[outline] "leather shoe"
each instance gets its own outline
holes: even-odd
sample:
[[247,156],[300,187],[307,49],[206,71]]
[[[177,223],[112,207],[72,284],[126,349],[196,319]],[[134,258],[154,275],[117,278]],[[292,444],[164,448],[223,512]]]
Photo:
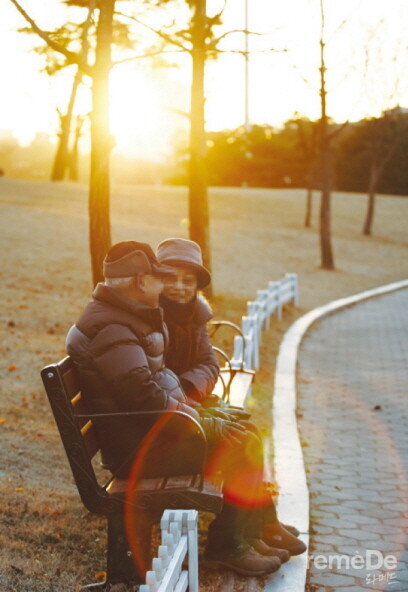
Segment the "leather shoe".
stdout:
[[262,539],[248,539],[249,544],[260,554],[266,556],[274,556],[279,558],[282,564],[286,562],[290,559],[290,554],[288,550],[272,547],[271,547],[265,543]]
[[292,534],[297,537],[300,535],[300,531],[294,526],[285,524],[282,523],[282,525],[286,530]]
[[204,554],[205,565],[208,567],[221,567],[229,569],[241,575],[256,577],[265,575],[277,571],[281,565],[280,559],[276,556],[265,556],[258,553],[249,545],[242,545],[235,549],[220,549],[216,550],[207,548]]
[[265,525],[262,537],[266,544],[272,547],[276,547],[280,549],[286,549],[292,556],[299,555],[306,551],[307,547],[302,541],[292,534],[280,523],[276,522],[277,523]]

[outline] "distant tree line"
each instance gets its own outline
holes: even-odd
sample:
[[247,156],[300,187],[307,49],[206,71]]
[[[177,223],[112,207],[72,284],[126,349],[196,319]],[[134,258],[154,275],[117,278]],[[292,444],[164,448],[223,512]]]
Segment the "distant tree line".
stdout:
[[[280,129],[267,125],[253,125],[248,132],[243,128],[207,133],[207,172],[209,185],[220,186],[239,186],[245,184],[254,187],[265,187],[320,188],[319,169],[318,122],[302,118],[292,118]],[[375,176],[375,192],[408,196],[408,112],[399,108],[384,113],[381,117],[364,119],[355,123],[349,123],[333,141],[333,189],[358,192],[368,192]],[[179,172],[170,179],[171,183],[184,184],[187,178],[183,163],[185,159],[183,150],[178,151]],[[338,124],[328,122],[332,132],[339,128]]]
[[[28,145],[22,146],[10,132],[0,130],[0,167],[6,178],[17,178],[38,181],[49,181],[55,162],[56,145],[47,133],[39,132]],[[128,157],[118,152],[114,152],[112,156],[112,182],[120,184],[162,184],[174,171],[173,163],[156,162],[133,157]],[[85,183],[89,181],[89,154],[81,154],[78,160],[76,180]]]

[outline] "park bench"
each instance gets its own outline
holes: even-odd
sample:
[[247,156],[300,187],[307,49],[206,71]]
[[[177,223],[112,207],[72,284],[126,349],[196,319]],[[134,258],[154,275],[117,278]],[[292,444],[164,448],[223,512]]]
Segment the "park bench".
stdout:
[[[142,584],[151,563],[150,553],[152,524],[159,521],[164,509],[196,510],[218,514],[222,507],[222,482],[215,483],[207,481],[204,476],[207,445],[204,433],[199,423],[184,413],[169,411],[104,414],[143,422],[147,434],[154,425],[153,447],[146,446],[137,478],[121,479],[111,475],[104,483],[100,478],[96,460],[100,448],[94,422],[102,414],[90,414],[82,395],[76,370],[69,356],[59,362],[45,367],[40,373],[82,502],[89,511],[107,517],[108,531],[106,581],[83,587],[89,590],[107,590],[110,583],[125,578],[132,584]],[[292,300],[297,303],[297,277],[290,273],[280,282],[270,282],[268,289],[258,291],[257,301],[248,303],[248,315],[242,319],[242,328],[227,321],[212,321],[210,333],[224,326],[235,330],[233,355],[231,359],[219,348],[215,348],[225,363],[220,372],[220,377],[215,390],[226,404],[243,407],[255,376],[255,369],[259,367],[259,349],[262,328],[268,327],[270,315],[276,310],[279,319],[283,304]],[[170,465],[158,478],[152,471],[158,451],[168,450],[169,443],[175,445],[171,454],[184,461],[177,471]],[[157,587],[145,585],[146,589],[153,590]],[[125,519],[130,522],[130,528],[126,528]]]
[[[126,496],[127,480],[111,477],[101,485],[92,462],[100,449],[93,423],[96,413],[91,417],[83,400],[76,370],[69,356],[58,363],[46,366],[41,373],[42,379],[82,502],[90,512],[105,516],[108,522],[107,566],[107,582],[92,584],[84,589],[105,589],[108,583],[124,577],[132,583],[143,583],[146,569],[150,562],[151,525],[158,520],[165,509],[194,509],[207,512],[218,513],[222,507],[221,484],[208,483],[203,476],[204,465],[206,457],[206,440],[201,426],[189,416],[180,412],[137,412],[118,414],[127,417],[132,416],[150,426],[166,415],[166,420],[160,432],[155,439],[162,451],[168,449],[169,442],[177,443],[173,453],[184,459],[184,463],[177,475],[165,473],[159,477],[151,477],[151,468],[154,463],[154,453],[151,459],[148,450],[144,459],[142,477],[134,482],[131,498]],[[133,524],[135,535],[134,546],[130,545],[125,534],[124,516],[126,510],[137,521]],[[133,557],[139,568],[135,569]]]

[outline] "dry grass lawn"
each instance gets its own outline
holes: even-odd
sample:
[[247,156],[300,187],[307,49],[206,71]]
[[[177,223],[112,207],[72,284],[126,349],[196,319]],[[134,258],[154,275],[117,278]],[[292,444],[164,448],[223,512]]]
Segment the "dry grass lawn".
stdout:
[[[0,426],[2,457],[0,469],[1,508],[0,553],[0,581],[2,590],[21,592],[73,592],[104,568],[105,529],[103,521],[87,514],[80,504],[40,381],[39,371],[42,366],[64,356],[64,335],[89,298],[90,280],[87,238],[87,207],[85,187],[67,184],[32,183],[0,179],[1,316],[0,331],[1,354],[0,369],[2,380]],[[313,229],[302,228],[304,197],[302,190],[213,189],[211,193],[211,205],[214,282],[217,295],[213,302],[216,316],[238,321],[244,311],[246,299],[286,272],[298,272],[301,292],[300,309],[289,308],[282,323],[274,323],[263,344],[262,365],[254,395],[254,413],[267,430],[272,388],[275,353],[284,330],[302,312],[339,297],[407,277],[408,271],[408,198],[378,197],[373,238],[363,237],[360,233],[366,199],[359,195],[335,194],[333,201],[333,234],[337,271],[329,272],[320,270],[315,216]],[[186,191],[179,187],[114,187],[112,202],[113,241],[132,238],[154,244],[169,236],[186,236]],[[219,576],[203,572],[207,592],[219,590]],[[238,580],[238,589],[244,589],[244,580]]]

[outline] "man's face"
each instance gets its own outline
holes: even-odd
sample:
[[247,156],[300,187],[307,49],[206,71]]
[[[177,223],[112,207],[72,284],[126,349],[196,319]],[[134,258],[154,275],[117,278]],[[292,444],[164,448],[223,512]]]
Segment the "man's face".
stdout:
[[172,278],[166,279],[163,292],[166,297],[171,300],[181,304],[185,304],[191,301],[196,294],[197,286],[197,277],[195,273],[190,270],[179,268],[175,268],[176,275]]
[[143,274],[140,279],[140,285],[142,289],[145,299],[146,303],[152,306],[157,306],[160,293],[162,292],[164,287],[163,278],[158,276],[147,274]]

